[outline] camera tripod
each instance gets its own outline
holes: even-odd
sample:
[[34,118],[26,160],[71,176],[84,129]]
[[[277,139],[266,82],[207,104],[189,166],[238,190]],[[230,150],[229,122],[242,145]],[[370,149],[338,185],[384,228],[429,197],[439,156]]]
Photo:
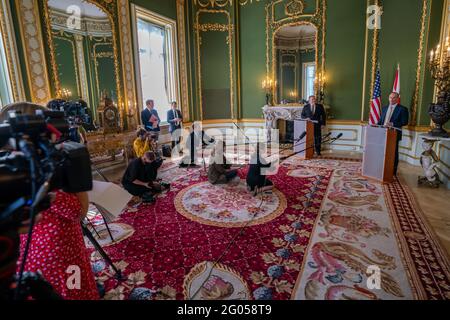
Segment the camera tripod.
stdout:
[[115,273],[115,275],[116,279],[120,281],[124,279],[121,270],[118,269],[113,263],[111,259],[103,249],[87,227],[87,226],[82,223],[81,222],[81,226],[83,234],[83,235],[87,237],[92,244],[96,250],[101,256],[111,267]]

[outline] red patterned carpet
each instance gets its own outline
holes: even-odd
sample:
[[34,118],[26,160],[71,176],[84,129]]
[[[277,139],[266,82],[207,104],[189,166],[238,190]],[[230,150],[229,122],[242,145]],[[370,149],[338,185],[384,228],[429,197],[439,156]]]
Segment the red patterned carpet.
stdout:
[[[118,221],[110,225],[116,242],[112,244],[105,230],[100,232],[102,245],[126,277],[121,283],[114,279],[112,271],[96,252],[92,252],[93,267],[98,281],[104,285],[107,299],[360,299],[450,299],[450,277],[448,260],[418,211],[411,196],[400,182],[384,187],[367,181],[359,175],[360,163],[325,159],[304,161],[292,158],[281,166],[277,175],[270,177],[276,188],[275,192],[254,198],[245,190],[245,169],[240,171],[241,182],[230,186],[212,186],[208,184],[202,168],[186,171],[174,167],[170,173],[173,181],[170,192],[161,195],[153,205],[130,203]],[[368,278],[367,267],[377,265],[381,270],[381,288],[367,289],[366,283]]]

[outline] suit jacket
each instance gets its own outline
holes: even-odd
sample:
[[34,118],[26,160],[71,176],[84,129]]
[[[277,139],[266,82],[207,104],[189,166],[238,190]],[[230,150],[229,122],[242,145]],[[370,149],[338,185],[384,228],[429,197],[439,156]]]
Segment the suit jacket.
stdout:
[[[159,122],[160,124],[160,119],[157,111],[154,109],[150,111],[148,108],[145,108],[141,113],[141,117],[142,123],[147,131],[160,131]],[[153,114],[158,120],[158,124],[156,128],[153,128],[153,126],[152,122],[149,122]]]
[[310,104],[306,104],[308,105],[305,105],[302,111],[301,117],[305,119],[305,118],[309,118],[312,120],[318,121],[318,125],[323,126],[327,125],[326,124],[326,113],[324,107],[320,104],[316,104],[315,107],[315,112],[313,116],[312,111],[312,109]]
[[[404,126],[408,125],[409,121],[409,113],[407,108],[399,104],[398,104],[395,109],[392,115],[391,114],[390,122],[392,122],[394,127],[400,129]],[[382,112],[381,117],[378,123],[378,125],[384,125],[384,124],[389,107],[390,106],[386,106],[382,108]],[[400,140],[402,139],[402,132],[398,130],[397,135],[397,139]]]
[[[167,112],[167,121],[169,124],[169,132],[171,133],[181,128],[181,124],[176,125],[174,119],[178,118],[182,119],[182,117],[181,113],[177,108],[174,115],[174,110],[172,110],[172,109]],[[176,113],[176,117],[175,115]]]

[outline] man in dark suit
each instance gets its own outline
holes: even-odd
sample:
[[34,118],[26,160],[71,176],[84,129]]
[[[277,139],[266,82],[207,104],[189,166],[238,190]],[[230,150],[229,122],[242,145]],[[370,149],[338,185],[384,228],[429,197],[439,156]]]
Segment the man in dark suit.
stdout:
[[326,125],[326,113],[324,107],[320,104],[316,104],[316,96],[309,96],[309,103],[306,105],[304,107],[301,115],[302,119],[307,119],[316,121],[319,123],[314,123],[314,142],[315,150],[318,156],[322,155],[321,154],[322,130]]
[[186,147],[189,151],[189,154],[184,157],[181,162],[179,166],[182,167],[189,167],[196,166],[197,161],[199,152],[202,155],[205,148],[209,145],[215,143],[215,139],[208,136],[202,128],[200,122],[195,122],[192,124],[191,131],[186,142]]
[[171,103],[171,108],[172,109],[167,112],[167,121],[169,124],[169,131],[171,135],[172,143],[172,150],[177,145],[180,143],[181,135],[181,130],[182,116],[181,112],[177,108],[177,104],[175,101]]
[[381,117],[378,123],[378,125],[389,127],[393,127],[397,129],[397,136],[395,156],[394,169],[394,173],[396,176],[398,167],[399,160],[399,156],[398,152],[399,148],[399,143],[402,138],[402,133],[401,128],[409,124],[409,113],[407,108],[399,104],[399,99],[400,97],[398,93],[392,92],[389,97],[389,106],[383,107]]
[[160,130],[159,123],[160,125],[160,119],[158,113],[154,108],[154,101],[150,99],[146,101],[146,108],[142,111],[141,116],[142,123],[147,131],[152,133],[152,134],[157,142]]

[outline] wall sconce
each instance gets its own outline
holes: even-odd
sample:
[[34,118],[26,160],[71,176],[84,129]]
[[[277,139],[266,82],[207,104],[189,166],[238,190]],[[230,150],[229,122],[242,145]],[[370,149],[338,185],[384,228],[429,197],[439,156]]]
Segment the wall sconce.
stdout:
[[273,89],[276,87],[277,82],[272,79],[268,77],[266,77],[266,79],[262,81],[262,89],[265,90],[266,96],[266,105],[270,105],[270,102]]

